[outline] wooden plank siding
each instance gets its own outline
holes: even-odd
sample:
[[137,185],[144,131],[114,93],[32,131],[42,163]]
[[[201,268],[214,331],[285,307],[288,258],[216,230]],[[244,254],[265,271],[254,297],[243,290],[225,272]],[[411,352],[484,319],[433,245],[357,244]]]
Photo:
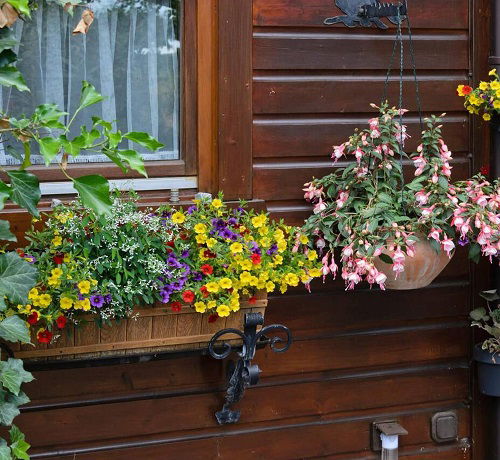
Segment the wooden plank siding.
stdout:
[[[32,459],[96,460],[225,459],[294,459],[373,460],[380,457],[370,450],[370,428],[372,421],[396,418],[410,433],[401,439],[400,457],[409,460],[490,460],[481,453],[473,455],[470,351],[472,333],[467,321],[475,284],[465,249],[459,248],[452,262],[431,286],[417,291],[384,292],[363,287],[354,292],[345,292],[342,280],[313,283],[311,295],[296,287],[284,296],[271,296],[265,323],[283,323],[291,328],[295,342],[286,354],[276,354],[267,349],[257,351],[255,359],[263,371],[259,385],[250,389],[238,407],[242,412],[239,424],[219,427],[213,413],[222,406],[225,366],[199,351],[146,357],[136,362],[91,363],[32,367],[36,380],[25,387],[32,400],[16,421],[32,445]],[[219,50],[212,50],[218,71],[212,103],[218,103],[218,116],[213,119],[216,157],[207,162],[207,168],[216,168],[207,182],[209,188],[218,183],[230,198],[264,199],[273,217],[300,224],[311,211],[301,196],[302,183],[331,171],[330,147],[341,142],[373,113],[368,104],[381,98],[394,27],[384,30],[323,26],[323,19],[340,13],[332,0],[210,0],[217,8],[216,32]],[[470,81],[471,59],[473,19],[469,0],[408,0],[414,31],[423,107],[426,113],[448,112],[444,125],[445,139],[454,153],[453,172],[458,179],[470,175],[472,161],[481,163],[488,153],[479,127],[473,131],[455,90],[457,84]],[[457,412],[459,433],[456,441],[439,445],[431,439],[430,420],[436,412],[449,410]],[[419,130],[411,72],[405,72],[405,105],[411,110],[407,118],[412,138],[407,146],[414,149]],[[398,89],[397,76],[392,77],[388,96],[395,102]],[[27,220],[19,213],[11,215],[20,230]],[[480,39],[486,49],[487,34]]]

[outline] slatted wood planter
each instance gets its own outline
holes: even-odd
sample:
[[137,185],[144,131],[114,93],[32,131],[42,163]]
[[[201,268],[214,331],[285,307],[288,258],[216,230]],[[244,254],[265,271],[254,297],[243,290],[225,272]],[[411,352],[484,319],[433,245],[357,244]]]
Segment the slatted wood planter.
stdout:
[[[173,312],[162,304],[147,308],[136,309],[132,318],[116,322],[111,325],[99,328],[92,319],[77,326],[68,324],[58,339],[49,345],[37,343],[35,336],[37,330],[35,326],[32,332],[32,341],[36,346],[23,345],[13,348],[15,357],[30,360],[79,359],[92,359],[143,354],[176,350],[190,350],[206,347],[215,332],[228,327],[243,329],[244,313],[257,312],[264,314],[267,303],[267,292],[258,292],[255,302],[242,301],[240,310],[225,318],[218,318],[213,324],[208,321],[210,315],[197,313],[192,307],[183,306],[181,312]],[[230,341],[231,334],[223,338]],[[233,335],[233,340],[237,340],[237,336]]]

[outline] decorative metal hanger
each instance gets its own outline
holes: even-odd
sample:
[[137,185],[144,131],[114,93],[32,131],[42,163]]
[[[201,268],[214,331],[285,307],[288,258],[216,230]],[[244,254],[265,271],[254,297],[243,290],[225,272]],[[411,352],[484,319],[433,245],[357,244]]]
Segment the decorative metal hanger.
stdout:
[[[257,326],[263,325],[264,319],[261,313],[245,313],[244,331],[232,328],[228,328],[217,332],[212,338],[208,346],[208,350],[211,356],[216,359],[223,359],[228,357],[234,349],[230,344],[224,342],[222,353],[215,350],[216,343],[223,335],[232,334],[239,336],[243,341],[243,347],[238,353],[239,359],[235,362],[231,361],[228,370],[225,402],[222,409],[215,414],[219,424],[236,423],[240,417],[240,411],[231,410],[231,406],[241,400],[247,387],[255,385],[259,382],[260,369],[258,365],[251,363],[258,345],[266,346],[268,343],[274,352],[284,352],[288,350],[292,341],[290,330],[283,325],[275,324],[263,327],[257,333]],[[281,332],[286,335],[286,339],[276,336],[269,339],[266,334]]]
[[400,21],[405,20],[406,10],[406,4],[381,3],[379,0],[335,0],[335,5],[346,14],[344,15],[327,18],[323,21],[325,25],[332,25],[338,23],[342,23],[349,27],[354,27],[358,25],[364,27],[369,27],[373,24],[382,29],[386,29],[389,27],[381,21],[381,18],[387,18],[396,25],[398,22],[398,9]]

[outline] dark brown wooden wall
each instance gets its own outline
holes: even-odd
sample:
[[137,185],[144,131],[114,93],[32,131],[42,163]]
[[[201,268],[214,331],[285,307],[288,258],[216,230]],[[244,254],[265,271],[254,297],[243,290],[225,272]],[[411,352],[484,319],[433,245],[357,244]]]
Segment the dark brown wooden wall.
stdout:
[[[472,299],[471,272],[465,253],[459,250],[452,263],[431,287],[413,292],[345,291],[341,282],[316,283],[312,295],[299,290],[271,299],[266,321],[284,323],[292,329],[295,343],[285,355],[260,350],[255,357],[264,372],[259,386],[249,390],[240,406],[243,415],[238,425],[219,427],[212,414],[222,405],[224,365],[200,354],[173,354],[161,360],[68,369],[40,370],[26,390],[33,400],[17,421],[33,445],[33,458],[120,460],[137,459],[297,459],[301,458],[378,459],[370,450],[370,423],[375,420],[397,418],[410,434],[402,439],[401,455],[407,459],[434,460],[466,460],[472,458],[471,372],[469,367],[471,336],[467,318]],[[229,85],[236,79],[240,90],[231,94],[222,83],[218,92],[221,108],[218,119],[220,151],[231,155],[231,161],[219,153],[219,181],[229,194],[265,200],[272,215],[298,224],[311,212],[302,199],[302,183],[331,171],[330,150],[370,116],[369,103],[380,99],[394,31],[322,26],[323,18],[341,13],[327,0],[220,0],[219,28],[227,26],[231,36],[221,36],[226,50],[219,50],[220,81]],[[444,133],[453,152],[455,178],[468,176],[473,160],[485,155],[475,150],[469,119],[454,92],[457,84],[468,82],[472,66],[472,14],[468,0],[409,0],[424,110],[447,114]],[[459,436],[456,442],[440,445],[431,440],[430,419],[434,413],[453,409],[459,416]],[[410,72],[405,72],[405,105],[413,111],[407,116],[412,134],[419,136]],[[388,93],[394,102],[398,88],[394,76]],[[235,8],[242,16],[233,23]],[[230,37],[236,35],[243,39],[235,43]],[[240,110],[240,119],[229,118]],[[474,460],[490,460],[482,454]]]

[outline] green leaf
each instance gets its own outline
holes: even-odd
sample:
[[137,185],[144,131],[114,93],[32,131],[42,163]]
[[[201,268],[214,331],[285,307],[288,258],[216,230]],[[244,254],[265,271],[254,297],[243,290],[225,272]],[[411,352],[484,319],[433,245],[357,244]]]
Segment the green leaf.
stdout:
[[61,111],[57,105],[49,103],[41,105],[36,108],[32,118],[36,121],[46,125],[48,123],[56,121],[60,121],[58,120],[68,113]]
[[468,257],[477,264],[479,262],[481,250],[481,246],[477,243],[474,243],[470,245]]
[[92,129],[91,131],[87,131],[86,127],[85,126],[81,126],[81,136],[83,137],[85,144],[86,147],[89,147],[93,145],[93,142],[101,136],[101,133],[96,129]]
[[0,67],[3,67],[8,65],[11,64],[17,60],[17,56],[15,52],[11,49],[6,49],[0,52]]
[[93,210],[98,214],[108,214],[112,204],[109,193],[109,183],[105,178],[99,175],[91,175],[85,176],[73,180],[74,187],[78,192],[83,204]]
[[438,183],[442,190],[446,191],[447,189],[448,191],[449,185],[448,180],[443,176],[439,176]]
[[8,2],[22,14],[28,17],[30,17],[30,13],[29,0],[8,0]]
[[66,136],[62,135],[60,138],[62,144],[65,152],[73,156],[78,156],[82,148],[84,148],[86,144],[85,138],[81,135],[76,137],[71,141],[67,140]]
[[[8,252],[0,255],[0,296],[7,296],[12,303],[19,304],[25,304],[27,300],[27,295],[30,289],[36,284],[37,278],[37,271],[35,267],[22,259],[16,252]],[[19,318],[16,316],[12,316],[3,321],[0,325],[8,320],[11,328],[16,326],[11,318]]]
[[487,317],[487,312],[485,308],[478,308],[470,312],[470,316],[473,320],[478,321],[480,321]]
[[27,460],[31,457],[26,453],[31,446],[25,440],[25,436],[14,424],[9,432],[11,440],[11,447],[12,453],[16,459]]
[[143,132],[129,132],[124,135],[124,137],[148,149],[149,150],[154,151],[164,146],[165,145],[161,143],[147,133]]
[[93,126],[101,126],[107,131],[111,130],[112,128],[112,124],[98,117],[94,116],[92,116]]
[[5,50],[14,48],[19,42],[18,41],[15,37],[14,33],[10,30],[7,28],[3,28],[0,34],[0,52]]
[[144,162],[140,154],[134,150],[119,150],[115,152],[119,158],[123,161],[127,162],[130,168],[138,172],[144,176],[148,178],[144,163]]
[[116,148],[123,138],[122,133],[119,131],[116,132],[108,134],[109,143],[109,147],[112,149]]
[[5,66],[0,68],[0,85],[9,87],[13,86],[20,91],[29,91],[25,81],[22,75],[16,67],[12,66]]
[[[0,404],[0,424],[6,426],[10,426],[15,418],[21,413],[18,408],[15,404],[11,403],[4,402]],[[0,448],[0,460],[3,460],[2,454],[2,450]],[[9,456],[5,459],[11,460],[10,449],[9,450]]]
[[10,222],[9,222],[5,220],[0,220],[0,240],[11,241],[15,242],[17,239],[14,234],[11,233],[10,228]]
[[484,291],[480,292],[480,296],[489,302],[493,302],[499,300],[500,300],[500,297],[498,291],[496,289],[492,290]]
[[50,137],[46,137],[38,140],[40,147],[40,151],[45,160],[46,167],[48,166],[58,153],[61,147],[61,141],[57,139]]
[[14,315],[6,318],[0,322],[0,338],[14,343],[19,341],[23,343],[30,343],[30,333],[25,321],[23,321],[18,315]]
[[20,392],[21,383],[27,383],[33,381],[34,379],[33,375],[29,372],[24,370],[22,359],[8,358],[8,360],[1,363],[0,370],[0,381],[4,387],[17,396]]
[[383,262],[387,264],[391,264],[392,265],[394,263],[392,258],[388,255],[384,253],[383,253],[379,255],[379,257]]
[[11,196],[12,200],[27,210],[33,215],[37,217],[39,216],[39,212],[36,206],[37,206],[41,196],[38,178],[32,174],[22,170],[20,171],[8,171],[7,173],[11,182]]
[[7,153],[17,160],[21,162],[23,161],[23,155],[20,153],[13,147],[9,145],[9,146],[6,147]]
[[8,393],[6,397],[6,401],[15,404],[16,406],[20,406],[26,404],[30,402],[30,398],[22,391],[20,391],[18,395],[15,395],[11,393]]
[[96,91],[95,87],[88,82],[83,80],[82,85],[81,95],[79,105],[77,112],[84,108],[97,103],[103,100],[103,96]]
[[2,181],[0,179],[0,210],[4,208],[5,202],[10,198],[11,194],[11,190],[9,186]]

